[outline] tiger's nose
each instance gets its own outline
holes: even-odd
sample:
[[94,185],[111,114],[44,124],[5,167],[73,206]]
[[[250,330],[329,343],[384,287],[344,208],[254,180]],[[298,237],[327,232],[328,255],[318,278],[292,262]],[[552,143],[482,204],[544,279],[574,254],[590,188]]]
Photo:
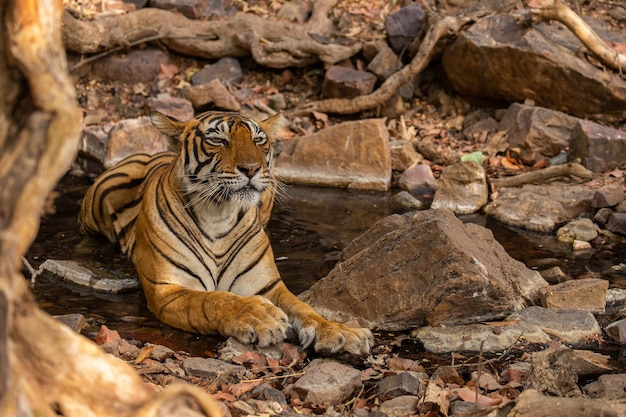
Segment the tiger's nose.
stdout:
[[258,164],[249,164],[237,166],[237,169],[249,178],[251,178],[258,172],[261,167],[261,165],[257,163]]

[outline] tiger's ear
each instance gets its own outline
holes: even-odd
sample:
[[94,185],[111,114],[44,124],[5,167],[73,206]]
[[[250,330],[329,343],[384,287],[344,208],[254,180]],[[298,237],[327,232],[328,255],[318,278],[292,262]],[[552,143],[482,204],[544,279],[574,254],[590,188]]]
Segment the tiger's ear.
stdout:
[[173,117],[164,114],[157,111],[152,111],[150,114],[150,118],[152,123],[157,130],[167,137],[170,144],[174,149],[179,150],[180,148],[180,143],[179,138],[185,130],[188,124],[189,123],[182,122]]
[[276,133],[283,129],[287,127],[288,123],[287,119],[283,115],[282,113],[276,113],[276,114],[267,119],[263,120],[260,124],[263,128],[269,135],[273,137]]

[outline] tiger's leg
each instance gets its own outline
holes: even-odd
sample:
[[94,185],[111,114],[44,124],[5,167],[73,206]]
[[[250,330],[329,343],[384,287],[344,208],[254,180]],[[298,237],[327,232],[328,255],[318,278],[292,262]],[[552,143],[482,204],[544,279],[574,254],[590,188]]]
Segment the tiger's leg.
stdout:
[[286,288],[281,280],[275,287],[263,295],[271,301],[288,315],[292,326],[297,333],[301,344],[305,347],[313,343],[315,351],[328,354],[344,351],[357,355],[363,355],[368,354],[373,343],[373,336],[370,330],[365,328],[352,328],[339,323],[327,320],[322,317],[310,306],[300,300]]
[[185,330],[203,334],[218,333],[226,337],[233,336],[243,343],[251,344],[256,343],[262,347],[280,343],[285,339],[289,324],[287,315],[265,298],[260,296],[242,296],[222,291],[199,291],[186,288],[173,284],[154,284],[142,278],[142,283],[150,309],[159,319],[169,325]]

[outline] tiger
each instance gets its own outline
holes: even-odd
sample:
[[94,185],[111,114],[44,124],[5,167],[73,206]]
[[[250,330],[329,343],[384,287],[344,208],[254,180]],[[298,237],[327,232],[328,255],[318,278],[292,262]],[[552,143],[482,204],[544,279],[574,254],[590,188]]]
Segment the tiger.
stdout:
[[360,356],[368,354],[374,342],[370,329],[349,326],[326,319],[288,290],[278,271],[269,238],[265,230],[274,202],[278,183],[272,172],[274,156],[272,143],[278,130],[284,128],[285,120],[280,113],[261,121],[238,113],[210,111],[184,122],[156,111],[150,113],[151,122],[168,140],[172,150],[152,155],[138,154],[127,157],[101,174],[88,189],[82,202],[78,222],[82,234],[99,234],[118,244],[135,266],[150,311],[164,323],[183,330],[203,334],[218,334],[261,347],[282,343],[290,335],[304,348],[311,346],[320,354],[347,353]]

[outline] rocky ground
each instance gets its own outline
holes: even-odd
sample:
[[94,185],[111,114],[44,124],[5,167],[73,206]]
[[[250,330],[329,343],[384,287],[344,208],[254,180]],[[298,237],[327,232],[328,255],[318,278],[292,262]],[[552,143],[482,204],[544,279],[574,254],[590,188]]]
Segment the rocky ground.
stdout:
[[[335,94],[328,78],[328,64],[270,69],[249,58],[200,59],[171,52],[157,42],[137,44],[129,50],[106,52],[96,60],[70,52],[69,58],[87,128],[80,155],[88,157],[74,166],[74,173],[94,173],[129,152],[147,147],[154,151],[165,146],[159,136],[137,145],[132,138],[152,136],[141,117],[156,109],[183,119],[213,108],[241,111],[260,117],[282,110],[290,120],[289,130],[281,136],[280,150],[287,156],[301,142],[325,144],[337,134],[327,134],[351,121],[350,132],[378,133],[380,148],[371,145],[372,162],[387,158],[389,178],[368,171],[357,176],[372,180],[360,188],[404,190],[395,196],[400,211],[429,207],[453,209],[457,214],[483,210],[507,224],[558,235],[579,251],[605,245],[619,245],[626,231],[623,164],[593,166],[592,160],[556,173],[543,169],[565,165],[575,132],[581,142],[597,137],[618,137],[626,118],[594,119],[587,124],[586,117],[537,106],[538,97],[516,105],[502,100],[472,99],[457,94],[441,76],[441,63],[435,62],[422,72],[407,95],[400,95],[376,109],[349,115],[302,110],[302,105]],[[77,331],[84,331],[108,352],[132,364],[155,389],[184,381],[201,387],[218,399],[225,415],[313,414],[371,416],[530,415],[539,407],[548,415],[626,415],[626,378],[623,355],[616,346],[626,343],[623,290],[609,289],[607,279],[567,280],[554,265],[544,265],[541,281],[527,269],[515,266],[525,278],[523,289],[530,282],[541,282],[534,289],[512,294],[498,314],[483,314],[476,302],[449,299],[420,307],[414,317],[400,317],[396,328],[423,326],[412,334],[379,331],[372,355],[366,358],[320,358],[289,343],[265,352],[229,340],[221,350],[197,357],[162,346],[127,340],[105,328],[85,330],[84,317],[63,317]],[[387,41],[385,19],[405,4],[373,1],[339,1],[330,17],[348,41],[356,39],[370,46]],[[309,2],[232,2],[220,18],[245,12],[272,19],[303,20],[310,12]],[[608,24],[612,31],[625,37],[626,9],[616,2],[594,1],[573,4],[583,13]],[[127,11],[127,3],[68,1],[74,15],[87,20],[102,12],[113,16]],[[486,244],[480,253],[458,251],[458,264],[502,265],[508,262],[494,243]],[[367,261],[344,256],[346,287],[355,286],[364,275],[357,269]],[[396,346],[422,344],[417,350],[430,352],[411,359],[398,357]],[[459,236],[479,232],[457,226],[445,248],[467,247]],[[348,61],[353,70],[370,69],[371,59],[366,50]],[[520,310],[512,316],[501,312],[529,301],[543,305]],[[438,261],[420,257],[424,269],[443,270]],[[503,295],[482,298],[483,305],[500,306]],[[453,12],[460,2],[440,2],[441,10]],[[324,308],[324,284],[317,288],[318,307]],[[522,178],[520,184],[497,183],[506,178]],[[575,307],[575,317],[555,312]],[[613,358],[592,352],[613,350]],[[539,180],[520,176],[540,172]],[[505,273],[502,288],[513,285]],[[464,317],[466,321],[446,322],[450,317]],[[571,222],[582,216],[592,224]],[[284,176],[295,164],[282,166]],[[381,247],[372,247],[372,253],[385,253]],[[335,88],[342,93],[339,74]],[[406,324],[416,316],[423,322]],[[395,266],[397,258],[387,260]],[[386,117],[383,121],[365,120]]]

